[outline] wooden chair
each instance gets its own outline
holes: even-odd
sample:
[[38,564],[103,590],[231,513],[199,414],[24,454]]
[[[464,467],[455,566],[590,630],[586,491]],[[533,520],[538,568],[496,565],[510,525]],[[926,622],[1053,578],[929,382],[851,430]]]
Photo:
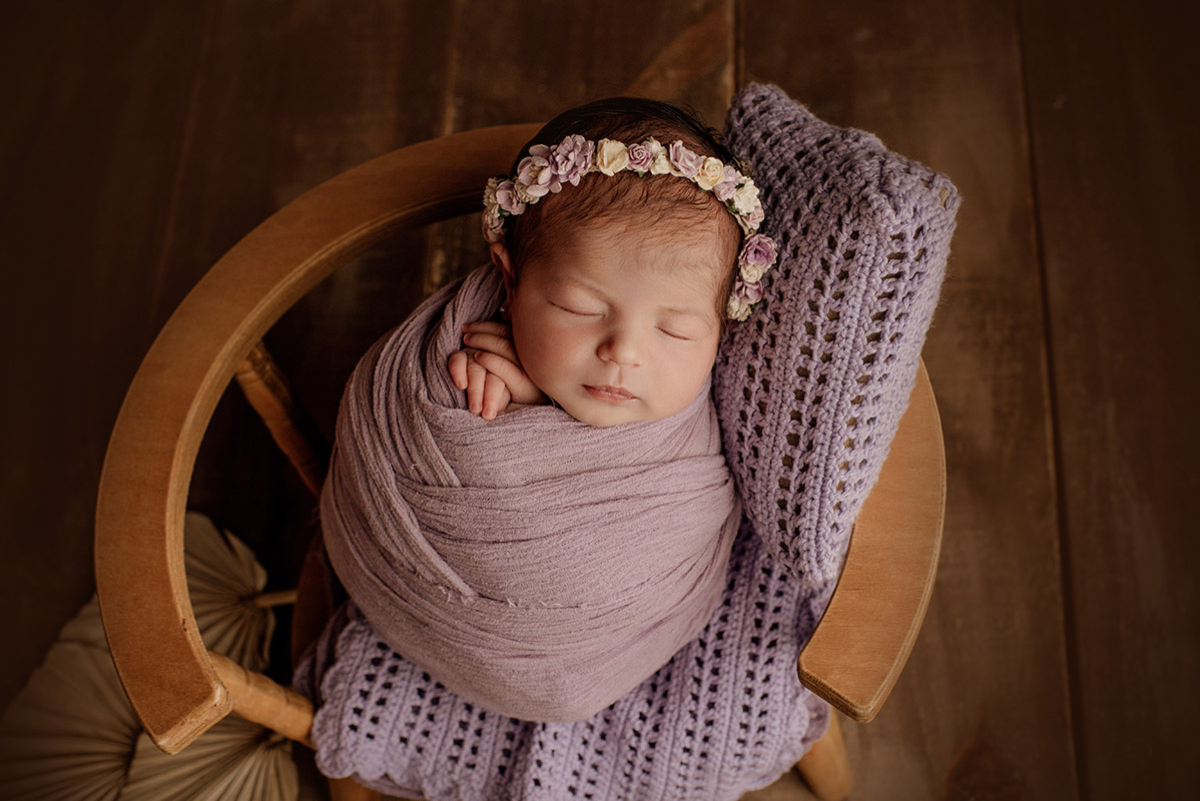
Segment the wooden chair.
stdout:
[[[95,563],[103,621],[118,673],[135,711],[153,741],[166,752],[177,753],[232,710],[300,742],[308,743],[313,711],[307,699],[204,648],[191,609],[184,572],[183,523],[190,479],[198,449],[219,397],[235,375],[310,488],[318,493],[327,463],[327,445],[314,437],[260,339],[297,300],[343,264],[400,230],[479,210],[480,191],[488,176],[507,170],[513,153],[537,131],[538,125],[511,125],[476,130],[423,142],[386,154],[323,183],[272,215],[227,253],[185,298],[153,343],[128,391],[110,440],[100,484],[96,518]],[[797,663],[801,682],[851,718],[866,723],[878,712],[904,665],[924,617],[938,562],[945,498],[945,466],[940,421],[924,364],[882,473],[856,522],[844,571],[826,613]],[[836,714],[828,733],[797,766],[820,798],[841,798],[850,790],[850,773]],[[319,546],[310,551],[298,603],[295,646],[302,646],[319,632],[330,599]],[[336,797],[351,797],[357,785],[334,783]]]

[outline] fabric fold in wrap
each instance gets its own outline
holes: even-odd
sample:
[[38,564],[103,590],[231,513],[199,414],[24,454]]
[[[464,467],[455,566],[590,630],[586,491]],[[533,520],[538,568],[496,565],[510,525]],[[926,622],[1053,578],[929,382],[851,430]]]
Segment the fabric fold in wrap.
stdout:
[[351,376],[341,402],[331,468],[319,502],[325,541],[333,568],[376,633],[394,649],[460,695],[496,713],[523,720],[568,721],[584,719],[611,704],[664,664],[705,626],[720,598],[741,509],[724,458],[709,385],[685,409],[666,419],[599,428],[584,425],[554,406],[531,406],[510,411],[489,422],[471,414],[446,368],[449,355],[462,347],[461,325],[492,316],[504,292],[498,272],[489,264],[439,291],[367,351]]

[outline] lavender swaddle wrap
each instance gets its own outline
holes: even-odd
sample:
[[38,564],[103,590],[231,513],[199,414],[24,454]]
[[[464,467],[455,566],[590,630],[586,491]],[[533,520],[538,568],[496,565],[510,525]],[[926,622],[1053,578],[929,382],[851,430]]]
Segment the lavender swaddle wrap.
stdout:
[[462,348],[462,324],[492,316],[504,292],[498,271],[488,264],[430,297],[405,322],[377,341],[359,362],[342,397],[331,469],[319,503],[325,540],[333,568],[378,637],[467,700],[509,717],[543,721],[581,720],[608,706],[664,664],[706,624],[720,599],[741,509],[722,453],[720,433],[708,385],[683,411],[664,419],[604,428],[585,426],[554,406],[529,406],[487,421],[467,411],[465,393],[454,385],[446,366],[451,353]]

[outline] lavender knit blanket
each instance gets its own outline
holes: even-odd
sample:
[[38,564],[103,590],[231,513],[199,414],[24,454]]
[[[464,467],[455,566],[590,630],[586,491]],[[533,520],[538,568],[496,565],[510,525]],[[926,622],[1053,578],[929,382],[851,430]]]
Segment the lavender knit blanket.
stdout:
[[494,713],[527,720],[564,721],[586,719],[628,693],[701,631],[721,598],[730,551],[741,512],[721,449],[720,433],[708,384],[686,409],[664,419],[606,428],[583,425],[555,406],[525,406],[488,421],[470,413],[446,366],[450,354],[462,347],[462,324],[491,317],[503,294],[499,272],[489,263],[425,301],[405,322],[381,338],[359,361],[341,401],[334,454],[319,504],[325,544],[333,568],[377,638],[431,674],[464,699]]
[[729,459],[746,515],[773,554],[811,592],[820,592],[838,579],[858,512],[876,482],[915,383],[919,359],[945,275],[960,196],[948,177],[891,151],[874,134],[824,123],[774,85],[750,84],[739,92],[728,113],[727,145],[752,166],[766,214],[762,230],[780,245],[779,264],[765,275],[765,297],[743,325],[729,328],[714,373],[714,393]]

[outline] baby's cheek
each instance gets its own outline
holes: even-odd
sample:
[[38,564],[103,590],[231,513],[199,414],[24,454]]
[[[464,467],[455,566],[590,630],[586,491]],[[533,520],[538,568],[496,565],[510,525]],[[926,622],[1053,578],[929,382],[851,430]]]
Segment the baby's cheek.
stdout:
[[527,330],[519,332],[514,325],[514,346],[522,367],[531,380],[543,393],[550,394],[547,386],[554,378],[556,362],[552,347],[546,336],[533,335]]
[[676,389],[675,405],[680,410],[688,405],[700,393],[712,371],[715,363],[715,346],[710,353],[707,349],[699,351],[676,363],[677,372],[672,378],[672,382]]

